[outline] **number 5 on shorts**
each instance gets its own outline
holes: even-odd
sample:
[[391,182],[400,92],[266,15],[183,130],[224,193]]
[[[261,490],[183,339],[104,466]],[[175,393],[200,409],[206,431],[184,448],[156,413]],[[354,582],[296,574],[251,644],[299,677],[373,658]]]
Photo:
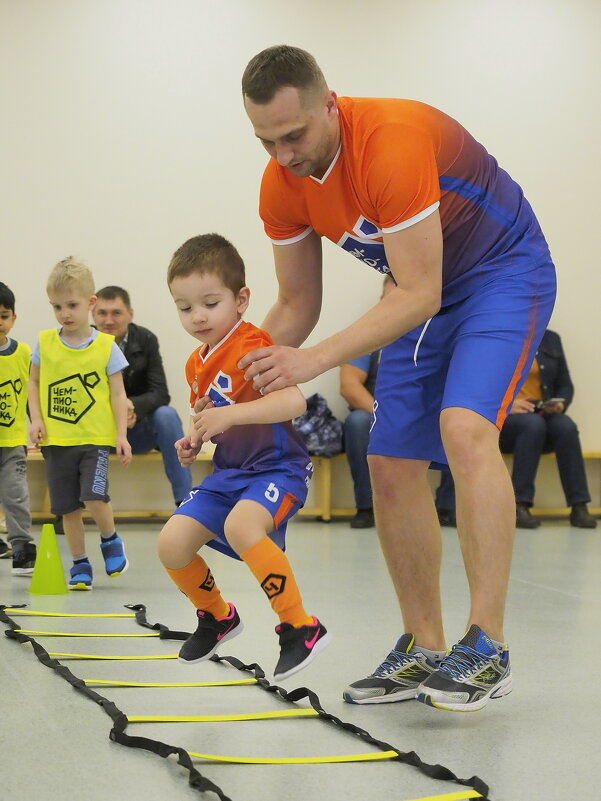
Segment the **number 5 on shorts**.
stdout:
[[268,500],[273,503],[277,502],[278,498],[279,498],[280,492],[276,486],[272,481],[268,486],[264,494],[267,499]]

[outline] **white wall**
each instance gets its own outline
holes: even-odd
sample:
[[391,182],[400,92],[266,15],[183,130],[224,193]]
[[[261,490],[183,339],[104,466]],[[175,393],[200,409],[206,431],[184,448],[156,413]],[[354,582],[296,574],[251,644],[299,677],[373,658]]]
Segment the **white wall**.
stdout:
[[[14,335],[33,344],[38,331],[55,323],[44,290],[47,274],[57,260],[72,253],[85,259],[93,270],[98,286],[115,282],[131,290],[137,321],[159,334],[174,404],[185,414],[187,396],[182,365],[195,343],[180,329],[163,277],[171,254],[189,236],[215,230],[231,238],[245,258],[252,295],[249,319],[259,324],[275,296],[270,246],[263,233],[256,210],[260,175],[266,159],[243,112],[239,84],[246,61],[265,46],[285,42],[306,48],[317,57],[332,88],[340,94],[409,97],[433,103],[460,120],[523,186],[542,223],[558,267],[560,290],[552,325],[562,334],[578,393],[572,411],[580,426],[585,448],[601,448],[599,329],[601,283],[598,239],[601,121],[598,99],[601,71],[600,0],[504,0],[390,0],[284,3],[273,0],[0,0],[0,150],[1,200],[0,277],[16,292],[18,320]],[[344,327],[379,297],[379,277],[326,242],[326,297],[321,321],[310,342]],[[345,408],[337,393],[337,370],[303,387],[307,395],[318,388],[341,416]]]

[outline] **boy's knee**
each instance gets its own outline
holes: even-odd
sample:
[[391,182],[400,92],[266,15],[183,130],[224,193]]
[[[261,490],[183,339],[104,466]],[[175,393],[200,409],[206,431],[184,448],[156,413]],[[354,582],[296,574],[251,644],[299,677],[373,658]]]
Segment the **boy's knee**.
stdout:
[[169,535],[166,533],[165,526],[161,531],[157,540],[157,551],[160,559],[164,564],[164,557],[167,552],[169,541]]
[[165,567],[173,567],[173,563],[181,561],[182,542],[180,537],[176,536],[176,533],[166,524],[160,532],[157,542],[157,551],[160,560]]

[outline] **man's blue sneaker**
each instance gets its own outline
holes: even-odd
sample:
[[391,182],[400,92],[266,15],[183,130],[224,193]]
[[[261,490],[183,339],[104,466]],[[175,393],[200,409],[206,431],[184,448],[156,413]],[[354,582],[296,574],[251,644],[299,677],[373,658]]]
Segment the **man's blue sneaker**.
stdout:
[[129,565],[125,552],[123,540],[116,534],[115,537],[107,541],[101,541],[101,549],[105,563],[106,574],[111,577],[117,576],[126,571]]
[[347,703],[364,704],[392,703],[416,698],[419,685],[435,671],[437,665],[416,648],[412,650],[415,641],[412,634],[406,633],[400,638],[394,648],[372,674],[349,685],[343,692],[343,698]]
[[421,684],[418,690],[417,700],[431,706],[451,711],[475,711],[484,707],[490,699],[499,698],[510,693],[512,689],[512,678],[508,651],[506,646],[501,654],[490,639],[477,625],[472,625],[459,643],[453,646],[439,664],[437,670]]
[[82,590],[84,591],[92,589],[93,577],[92,567],[89,561],[81,561],[83,562],[74,563],[70,570],[70,580],[68,586],[69,590]]

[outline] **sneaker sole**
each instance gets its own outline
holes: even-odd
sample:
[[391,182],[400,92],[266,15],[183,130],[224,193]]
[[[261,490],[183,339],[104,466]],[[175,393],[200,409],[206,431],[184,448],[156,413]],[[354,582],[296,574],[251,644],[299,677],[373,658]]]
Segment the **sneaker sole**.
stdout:
[[478,711],[485,707],[489,700],[495,700],[510,694],[513,688],[512,683],[512,676],[510,674],[496,685],[490,693],[474,702],[465,704],[448,703],[444,700],[435,696],[427,692],[420,692],[417,696],[417,700],[429,706],[446,711],[457,712],[467,712]]
[[330,643],[332,639],[332,636],[330,632],[326,632],[326,633],[315,646],[307,657],[303,661],[293,668],[281,674],[274,674],[274,678],[275,682],[284,680],[288,678],[303,669],[311,663],[315,657],[319,655]]
[[12,568],[11,571],[12,575],[23,576],[30,576],[34,573],[34,568],[33,567],[29,568]]
[[382,696],[368,696],[364,698],[353,698],[350,692],[344,690],[342,697],[345,702],[355,704],[372,704],[395,703],[410,700],[414,700],[417,696],[417,686],[412,690],[400,691]]
[[224,643],[233,638],[242,632],[244,628],[242,621],[241,620],[236,627],[228,632],[225,636],[221,638],[212,650],[205,655],[197,659],[191,660],[186,660],[179,656],[178,655],[178,660],[180,663],[188,665],[195,664],[205,661],[211,658],[218,648]]
[[69,584],[67,588],[71,591],[88,591],[92,589],[92,584],[88,585],[83,583],[84,582],[80,582],[74,585]]
[[126,557],[126,561],[124,566],[121,570],[110,573],[106,571],[108,576],[112,578],[112,577],[116,577],[120,575],[126,571],[130,565]]

